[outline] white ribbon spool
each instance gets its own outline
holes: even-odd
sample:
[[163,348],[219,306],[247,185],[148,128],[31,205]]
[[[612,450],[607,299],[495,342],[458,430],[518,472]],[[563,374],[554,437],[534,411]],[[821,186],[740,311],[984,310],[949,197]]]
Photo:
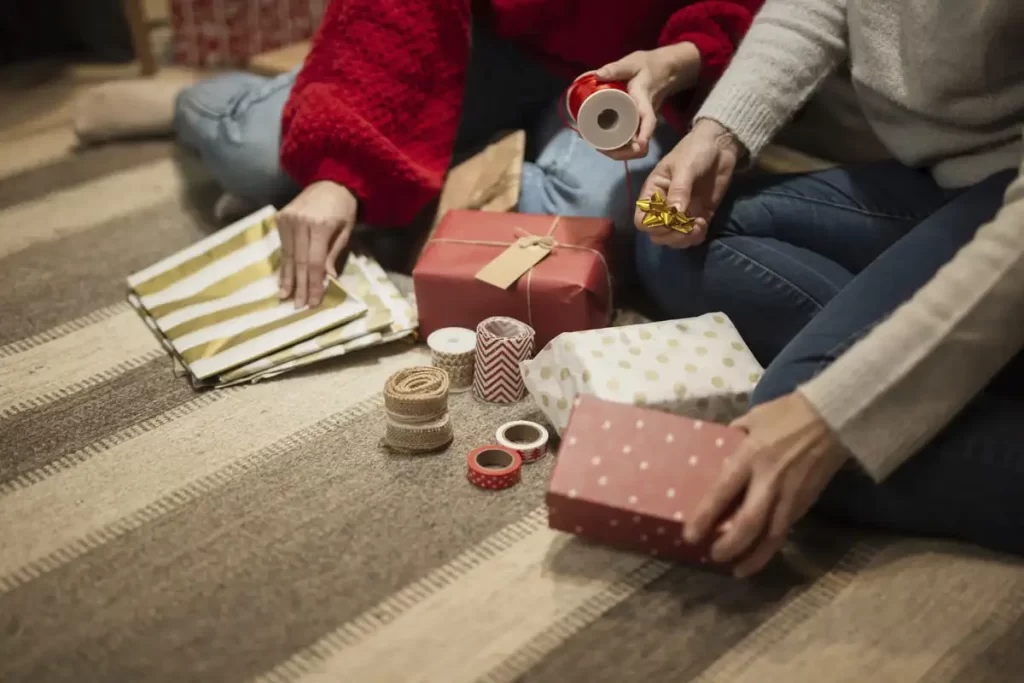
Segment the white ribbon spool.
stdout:
[[472,387],[475,358],[476,340],[476,333],[469,329],[453,327],[436,330],[427,339],[427,344],[431,351],[432,365],[445,370],[449,374],[450,391],[455,392],[466,391]]
[[622,91],[608,89],[593,93],[583,101],[577,114],[575,123],[581,137],[597,150],[606,151],[617,149],[629,143],[635,136],[639,127],[640,117],[637,105],[630,95]]

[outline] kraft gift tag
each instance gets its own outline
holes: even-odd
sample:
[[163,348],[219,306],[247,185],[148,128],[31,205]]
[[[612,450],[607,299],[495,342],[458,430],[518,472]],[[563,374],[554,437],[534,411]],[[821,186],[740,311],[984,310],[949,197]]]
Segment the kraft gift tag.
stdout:
[[550,248],[539,244],[530,244],[523,240],[518,240],[482,268],[476,275],[477,279],[502,289],[507,289],[552,252]]

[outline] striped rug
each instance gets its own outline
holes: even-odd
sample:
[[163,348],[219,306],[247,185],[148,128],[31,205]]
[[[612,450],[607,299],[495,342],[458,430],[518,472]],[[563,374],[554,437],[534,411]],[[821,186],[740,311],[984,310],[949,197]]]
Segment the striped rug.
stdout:
[[552,459],[527,467],[521,486],[499,493],[478,491],[464,480],[464,455],[507,420],[538,415],[528,401],[511,408],[487,407],[462,394],[451,401],[457,440],[445,454],[417,458],[386,456],[377,446],[383,430],[379,393],[390,372],[426,360],[423,348],[401,347],[252,387],[197,394],[173,375],[170,361],[124,300],[124,277],[214,230],[207,213],[217,190],[195,161],[160,141],[69,152],[66,129],[55,125],[10,138],[23,156],[0,155],[0,595],[0,681],[85,681],[439,683],[501,682],[558,683],[688,682],[719,683],[1002,683],[1020,679],[1024,664],[1024,568],[1001,558],[941,543],[872,537],[823,527],[806,527],[783,558],[756,580],[744,582],[585,544],[546,529],[541,499]]

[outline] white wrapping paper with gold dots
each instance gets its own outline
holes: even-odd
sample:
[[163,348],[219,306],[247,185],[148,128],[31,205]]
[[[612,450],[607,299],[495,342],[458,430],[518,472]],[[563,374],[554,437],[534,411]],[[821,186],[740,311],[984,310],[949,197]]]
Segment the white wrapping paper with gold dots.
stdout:
[[527,389],[559,434],[567,425],[573,401],[577,394],[585,394],[616,402],[643,405],[686,416],[724,423],[747,411],[750,393],[764,372],[725,314],[713,313],[695,318],[562,334],[553,340],[532,359],[520,364]]

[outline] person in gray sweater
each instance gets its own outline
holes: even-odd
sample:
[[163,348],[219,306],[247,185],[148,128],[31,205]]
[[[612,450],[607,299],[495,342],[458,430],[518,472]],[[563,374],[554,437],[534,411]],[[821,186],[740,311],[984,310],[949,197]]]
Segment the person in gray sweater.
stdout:
[[[732,502],[740,501],[712,547],[715,560],[738,560],[737,575],[757,572],[781,547],[792,524],[813,507],[843,520],[909,533],[945,536],[1024,554],[1024,187],[1021,132],[1024,125],[1024,4],[1017,0],[957,3],[928,0],[767,0],[730,67],[697,114],[692,131],[654,168],[640,196],[660,191],[669,203],[699,220],[690,235],[641,225],[635,258],[645,287],[669,317],[684,317],[714,310],[727,312],[768,370],[754,393],[752,411],[738,422],[749,435],[684,533],[692,542],[710,534]],[[837,68],[848,63],[861,110],[894,160],[803,175],[732,180],[737,169],[756,156]],[[616,64],[598,74],[609,79],[623,76]]]

